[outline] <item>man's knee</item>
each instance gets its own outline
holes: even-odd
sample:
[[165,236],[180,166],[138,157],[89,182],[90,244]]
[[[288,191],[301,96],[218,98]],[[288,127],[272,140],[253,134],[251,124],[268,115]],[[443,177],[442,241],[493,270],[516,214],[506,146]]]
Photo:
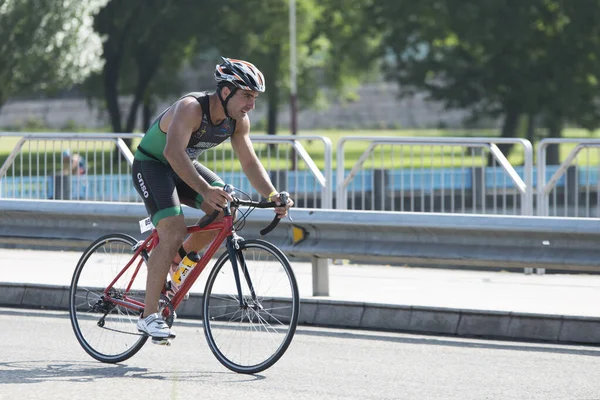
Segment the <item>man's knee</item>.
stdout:
[[157,227],[159,237],[159,241],[170,248],[178,248],[184,240],[187,232],[185,222],[183,216],[175,216],[171,217],[166,217],[160,221]]

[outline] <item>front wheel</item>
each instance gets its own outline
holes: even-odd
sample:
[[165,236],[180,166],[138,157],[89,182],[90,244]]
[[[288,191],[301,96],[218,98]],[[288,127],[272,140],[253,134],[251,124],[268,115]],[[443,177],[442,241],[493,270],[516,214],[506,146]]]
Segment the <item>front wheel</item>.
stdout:
[[284,354],[291,342],[297,326],[299,311],[299,293],[294,273],[286,256],[275,246],[262,240],[239,241],[239,248],[235,251],[242,295],[240,300],[233,268],[227,251],[218,259],[208,278],[204,294],[203,313],[205,334],[210,348],[220,362],[234,372],[251,374],[260,372],[270,367]]

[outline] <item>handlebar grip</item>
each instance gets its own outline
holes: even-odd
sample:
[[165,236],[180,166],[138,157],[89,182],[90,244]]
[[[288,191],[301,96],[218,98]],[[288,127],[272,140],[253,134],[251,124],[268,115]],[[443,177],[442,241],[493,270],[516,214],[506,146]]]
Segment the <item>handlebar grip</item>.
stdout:
[[280,218],[276,215],[269,225],[265,228],[261,230],[260,229],[260,234],[263,236],[267,234],[271,231],[277,226],[280,221]]

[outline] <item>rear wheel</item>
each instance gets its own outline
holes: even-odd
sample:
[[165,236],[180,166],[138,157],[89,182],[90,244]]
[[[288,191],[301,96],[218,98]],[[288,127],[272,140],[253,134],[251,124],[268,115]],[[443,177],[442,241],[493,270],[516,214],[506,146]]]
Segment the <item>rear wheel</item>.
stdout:
[[236,286],[233,267],[227,251],[220,257],[208,278],[205,290],[203,308],[204,328],[209,346],[219,361],[230,370],[240,373],[257,373],[270,367],[285,353],[294,335],[298,321],[299,305],[299,294],[295,276],[287,258],[280,250],[270,243],[260,240],[239,241],[239,248],[236,252],[237,261],[242,293],[242,305]]
[[[137,353],[145,343],[148,337],[138,332],[136,327],[140,310],[129,302],[136,301],[143,305],[147,270],[145,263],[147,255],[144,251],[115,283],[109,292],[109,299],[105,295],[105,290],[130,260],[135,252],[132,247],[138,242],[133,237],[123,234],[109,234],[98,239],[85,250],[76,267],[71,283],[69,299],[70,320],[78,341],[88,354],[99,361],[109,363],[117,363],[128,359]],[[131,306],[118,305],[110,299],[127,301]],[[133,286],[126,290],[133,278]]]

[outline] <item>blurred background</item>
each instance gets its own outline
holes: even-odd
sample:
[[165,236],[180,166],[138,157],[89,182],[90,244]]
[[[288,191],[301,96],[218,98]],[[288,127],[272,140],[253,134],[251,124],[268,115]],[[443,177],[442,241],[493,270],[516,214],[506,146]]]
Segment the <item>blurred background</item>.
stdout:
[[[348,177],[367,144],[346,151],[341,161],[334,148],[347,136],[426,137],[525,139],[534,145],[531,156],[515,142],[500,142],[496,145],[514,167],[526,166],[515,173],[527,180],[528,162],[536,162],[536,144],[547,138],[596,139],[600,118],[599,76],[600,70],[600,0],[319,0],[43,0],[0,0],[0,131],[11,132],[143,133],[155,116],[185,92],[215,89],[213,71],[221,56],[249,60],[265,73],[267,89],[250,115],[253,134],[323,137],[333,142],[331,165],[327,165],[327,148],[312,149],[313,137],[304,145],[320,169],[331,171],[345,162],[346,170],[338,178]],[[468,157],[458,165],[464,169],[471,158],[482,156],[484,166],[500,169],[503,162],[493,152],[464,142],[460,151],[411,149],[405,143],[401,151],[408,156],[402,161],[388,149],[375,156],[393,161],[378,167],[392,171],[403,167],[422,168],[426,157],[428,169],[449,167],[426,188],[435,192],[457,165],[451,157]],[[100,146],[90,150],[74,143],[60,143],[42,152],[60,160],[61,151],[72,150],[88,161],[67,159],[73,169],[99,175],[91,166],[118,168],[118,156],[92,162],[92,157],[109,151]],[[25,161],[7,163],[16,141],[0,140],[0,162],[5,163],[0,175],[39,174]],[[596,204],[598,152],[594,145],[585,153],[586,185],[593,188],[584,201]],[[575,145],[569,142],[543,149],[546,164],[558,166],[543,178],[550,179]],[[568,186],[568,165],[556,178],[559,185]],[[37,170],[57,171],[57,160]],[[22,179],[11,193],[29,190]],[[40,150],[22,148],[14,156],[27,152],[40,154]],[[128,147],[135,151],[136,140],[125,139]],[[538,185],[535,169],[529,188]],[[326,184],[334,192],[336,176]],[[271,169],[284,168],[277,159]],[[33,198],[52,198],[43,192]],[[408,190],[420,187],[399,183]],[[580,190],[571,186],[571,197]],[[410,212],[426,208],[410,206]],[[520,186],[518,181],[505,194]],[[552,182],[545,195],[558,183]]]
[[298,130],[332,129],[491,129],[496,135],[534,139],[538,136],[560,137],[564,127],[578,127],[593,133],[599,123],[598,76],[600,69],[600,1],[590,0],[569,1],[539,0],[425,0],[417,2],[398,0],[229,0],[225,1],[157,0],[44,0],[1,0],[0,5],[1,62],[0,67],[0,127],[4,129],[97,130],[116,132],[144,131],[153,117],[184,92],[214,89],[213,70],[221,55],[250,60],[266,74],[267,92],[262,96],[252,117],[254,132],[290,134],[291,75],[290,28],[295,18],[295,69],[298,104]]

